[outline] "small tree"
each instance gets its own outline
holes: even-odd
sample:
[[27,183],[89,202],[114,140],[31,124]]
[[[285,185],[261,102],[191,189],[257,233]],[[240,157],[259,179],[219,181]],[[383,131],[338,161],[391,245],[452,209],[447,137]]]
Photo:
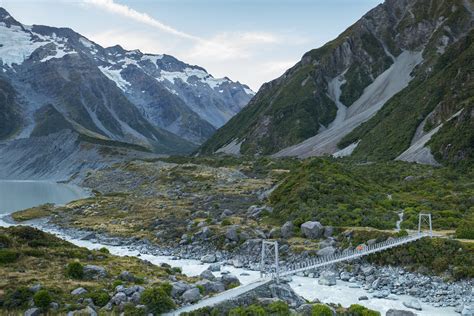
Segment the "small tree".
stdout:
[[82,264],[78,262],[72,262],[68,264],[66,272],[67,276],[74,279],[82,279],[84,275],[84,270]]
[[48,309],[51,302],[52,302],[52,298],[50,294],[47,290],[43,289],[40,290],[34,294],[33,299],[34,302],[37,307],[43,309],[41,310],[46,310]]
[[171,298],[165,291],[162,287],[155,287],[153,288],[149,288],[145,290],[142,294],[141,300],[144,305],[146,305],[148,312],[155,314],[160,314],[169,311],[174,308],[175,308],[175,304]]

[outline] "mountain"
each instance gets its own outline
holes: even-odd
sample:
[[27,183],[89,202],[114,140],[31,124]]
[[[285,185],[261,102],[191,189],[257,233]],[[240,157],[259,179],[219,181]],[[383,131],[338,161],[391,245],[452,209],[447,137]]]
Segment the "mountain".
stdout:
[[[58,151],[56,147],[38,148],[36,143],[43,143],[39,138],[48,139],[47,144],[61,145],[57,141],[65,142],[64,135],[69,135],[76,140],[69,154],[77,153],[73,147],[90,148],[90,145],[118,147],[146,152],[165,154],[189,153],[244,107],[254,94],[247,86],[226,78],[218,79],[209,74],[201,67],[189,65],[169,55],[159,55],[145,54],[137,50],[128,51],[119,46],[104,48],[70,29],[37,25],[27,26],[17,21],[4,9],[0,8],[0,162],[4,167],[21,161],[50,155]],[[32,157],[30,151],[18,152],[18,147],[27,148],[27,144],[39,151]],[[0,171],[0,175],[8,174],[8,170]],[[36,162],[31,164],[44,169]]]
[[457,164],[473,159],[473,52],[472,42],[474,17],[472,0],[387,0],[370,11],[335,39],[321,47],[305,53],[300,61],[278,78],[263,85],[249,105],[214,134],[199,150],[200,154],[220,153],[309,157],[329,154],[338,157],[351,155],[362,160],[376,160],[397,159],[435,164],[442,162]]

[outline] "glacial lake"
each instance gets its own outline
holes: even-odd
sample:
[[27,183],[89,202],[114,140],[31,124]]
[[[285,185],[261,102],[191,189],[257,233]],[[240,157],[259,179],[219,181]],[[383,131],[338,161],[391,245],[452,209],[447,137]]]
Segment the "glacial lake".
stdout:
[[11,213],[15,211],[32,207],[47,203],[52,203],[62,205],[74,200],[84,198],[88,196],[88,193],[84,190],[77,186],[49,181],[0,180],[0,216]]

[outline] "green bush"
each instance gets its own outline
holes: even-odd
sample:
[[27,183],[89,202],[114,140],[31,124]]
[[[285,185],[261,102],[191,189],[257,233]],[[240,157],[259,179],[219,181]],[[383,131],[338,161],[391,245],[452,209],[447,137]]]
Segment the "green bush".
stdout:
[[66,271],[67,276],[74,279],[82,279],[84,276],[84,271],[83,266],[81,263],[77,262],[72,262],[68,264]]
[[371,310],[361,305],[355,304],[354,304],[350,306],[347,312],[348,312],[350,316],[380,316],[381,314],[379,312]]
[[4,307],[9,308],[20,308],[25,307],[32,296],[34,294],[26,287],[19,287],[19,288],[7,292],[5,296],[4,305]]
[[17,251],[8,249],[0,249],[0,264],[5,264],[15,262],[18,258],[19,257],[19,253]]
[[101,290],[103,291],[94,291],[89,294],[88,297],[91,298],[96,306],[102,307],[104,306],[109,302],[110,298],[109,294],[105,291]]
[[314,304],[312,310],[311,315],[314,316],[332,316],[333,314],[332,310],[326,305],[322,304]]
[[7,236],[2,234],[1,236],[0,234],[0,249],[5,248],[7,248],[11,246],[11,241],[9,237]]
[[47,290],[43,289],[40,290],[34,294],[33,299],[35,306],[44,310],[46,310],[48,309],[51,302],[52,302],[52,298],[50,294]]
[[281,301],[277,301],[268,305],[267,309],[270,314],[274,315],[283,316],[287,316],[291,314],[290,311],[289,307],[285,302]]
[[267,315],[267,313],[263,307],[255,305],[251,305],[247,307],[239,307],[229,310],[228,316],[263,316]]
[[474,221],[466,221],[460,224],[460,225],[456,230],[456,237],[462,239],[474,239]]
[[228,226],[232,224],[230,220],[227,218],[226,218],[222,220],[221,225],[222,226]]
[[138,308],[132,304],[131,303],[127,303],[124,307],[123,314],[129,316],[143,316],[147,315],[146,310],[143,308]]
[[105,254],[109,254],[110,253],[108,249],[104,247],[103,247],[98,250],[98,251]]
[[141,298],[142,304],[146,305],[148,312],[156,314],[160,314],[172,310],[176,306],[171,298],[165,291],[162,287],[152,287],[154,288],[149,288],[144,291]]

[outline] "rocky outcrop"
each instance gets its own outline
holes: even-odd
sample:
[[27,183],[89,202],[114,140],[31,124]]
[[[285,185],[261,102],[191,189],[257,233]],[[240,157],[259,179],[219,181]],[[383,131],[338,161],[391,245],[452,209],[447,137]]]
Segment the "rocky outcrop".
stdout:
[[323,235],[324,231],[324,227],[319,222],[315,221],[309,221],[304,223],[300,226],[301,230],[301,231],[305,237],[312,239],[316,239],[321,237]]

